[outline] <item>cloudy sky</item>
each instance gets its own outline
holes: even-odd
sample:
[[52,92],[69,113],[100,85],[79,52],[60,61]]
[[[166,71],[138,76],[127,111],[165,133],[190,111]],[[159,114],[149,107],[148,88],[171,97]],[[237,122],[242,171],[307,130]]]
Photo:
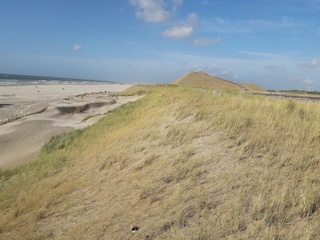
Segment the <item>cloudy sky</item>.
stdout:
[[0,73],[5,73],[63,77],[141,83],[169,83],[192,71],[203,71],[209,74],[240,83],[255,83],[266,89],[310,89],[320,91],[320,0],[155,0],[9,0],[0,0]]

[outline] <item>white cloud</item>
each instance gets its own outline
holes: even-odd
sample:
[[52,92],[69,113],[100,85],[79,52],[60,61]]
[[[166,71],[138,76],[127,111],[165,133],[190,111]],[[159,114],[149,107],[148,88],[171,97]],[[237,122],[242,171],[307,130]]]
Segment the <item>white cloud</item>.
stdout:
[[263,52],[239,52],[237,55],[237,57],[242,58],[247,58],[251,59],[256,58],[282,58],[283,56],[278,54]]
[[198,18],[197,14],[193,13],[189,14],[186,21],[188,25],[193,25],[197,24],[198,20]]
[[220,42],[221,42],[221,38],[209,39],[211,38],[205,38],[201,39],[195,39],[193,43],[193,45],[198,46],[205,46],[217,44]]
[[185,22],[187,22],[183,25],[177,26],[175,26],[164,31],[162,35],[165,37],[169,38],[178,39],[185,39],[191,37],[194,31],[194,26],[197,22],[198,21],[198,17],[197,14],[193,13],[191,14],[189,14]]
[[192,26],[185,25],[183,26],[178,26],[168,29],[167,30],[163,32],[163,36],[168,38],[179,39],[183,39],[187,38],[191,36],[194,30]]
[[81,45],[74,45],[72,49],[74,50],[72,51],[78,51],[82,48]]
[[173,5],[173,11],[175,12],[178,7],[183,4],[184,0],[171,0],[171,1]]
[[224,0],[216,0],[214,1],[204,0],[199,3],[202,5],[206,5],[204,6],[209,5],[220,5],[225,3]]
[[230,75],[231,73],[231,71],[229,70],[223,70],[222,73],[224,75]]
[[315,68],[319,66],[320,66],[320,64],[319,60],[315,59],[309,62],[306,62],[299,64],[299,66],[307,68]]
[[[165,10],[163,5],[164,5],[162,0],[129,0],[129,3],[137,8],[136,15],[136,17],[142,19],[147,22],[162,22],[168,20],[170,17],[170,12],[169,12]],[[178,2],[176,1],[178,5]]]
[[235,74],[231,77],[235,80],[239,78],[239,75],[237,74]]
[[315,81],[310,79],[304,79],[303,82],[307,84],[311,85],[315,83]]

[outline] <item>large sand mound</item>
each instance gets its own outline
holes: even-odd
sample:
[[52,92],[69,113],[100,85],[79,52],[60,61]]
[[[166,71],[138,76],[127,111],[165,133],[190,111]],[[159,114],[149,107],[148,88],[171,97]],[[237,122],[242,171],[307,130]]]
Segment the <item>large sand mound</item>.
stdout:
[[196,87],[208,87],[216,89],[231,90],[233,90],[238,91],[243,89],[244,87],[236,83],[222,79],[217,77],[211,76],[206,73],[200,71],[198,72],[192,72],[184,76],[177,80],[172,83],[173,84],[181,86]]

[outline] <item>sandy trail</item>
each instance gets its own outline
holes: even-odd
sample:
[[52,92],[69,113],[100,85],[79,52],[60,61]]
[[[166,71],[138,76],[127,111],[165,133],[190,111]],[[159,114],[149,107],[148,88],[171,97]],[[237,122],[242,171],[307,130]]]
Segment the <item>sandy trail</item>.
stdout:
[[[0,169],[8,169],[22,164],[34,159],[45,142],[49,140],[52,136],[91,125],[103,117],[103,114],[121,105],[130,101],[135,101],[138,97],[119,97],[115,98],[110,96],[110,93],[121,92],[132,85],[111,84],[94,85],[36,85],[20,86],[0,86],[0,113],[3,117],[9,111],[22,109],[36,102],[45,102],[47,106],[46,110],[40,113],[29,115],[8,123],[0,125]],[[82,120],[88,116],[94,116],[85,121]]]

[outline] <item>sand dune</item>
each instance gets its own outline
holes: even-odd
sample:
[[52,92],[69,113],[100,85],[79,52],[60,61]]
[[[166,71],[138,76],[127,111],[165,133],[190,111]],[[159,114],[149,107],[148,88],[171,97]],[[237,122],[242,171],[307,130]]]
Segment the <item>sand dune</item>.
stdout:
[[[8,123],[0,125],[0,168],[5,169],[14,167],[34,159],[37,155],[42,145],[54,135],[91,125],[100,119],[104,113],[129,101],[133,101],[137,99],[136,97],[119,97],[115,98],[110,96],[111,93],[123,91],[132,85],[112,84],[103,84],[99,85],[58,85],[0,86],[0,119],[2,123]],[[91,116],[87,121],[83,121],[87,116]]]
[[216,89],[231,90],[236,91],[243,90],[244,87],[239,84],[223,79],[217,77],[211,76],[206,73],[199,71],[195,71],[197,72],[192,72],[180,78],[172,83],[172,84],[180,86],[199,87],[208,87]]

